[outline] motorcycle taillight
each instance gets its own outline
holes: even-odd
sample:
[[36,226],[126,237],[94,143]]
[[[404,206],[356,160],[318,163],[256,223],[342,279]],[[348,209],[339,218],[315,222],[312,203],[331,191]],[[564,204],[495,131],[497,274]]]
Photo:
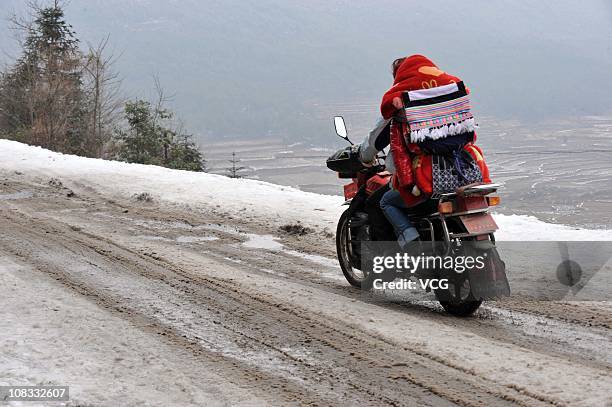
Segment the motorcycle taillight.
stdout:
[[440,202],[438,205],[438,212],[441,214],[448,214],[453,213],[454,207],[452,202],[448,201],[444,202]]

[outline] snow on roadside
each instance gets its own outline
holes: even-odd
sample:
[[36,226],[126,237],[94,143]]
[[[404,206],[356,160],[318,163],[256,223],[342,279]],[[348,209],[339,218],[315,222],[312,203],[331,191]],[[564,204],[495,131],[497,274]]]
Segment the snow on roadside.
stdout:
[[612,230],[606,229],[585,229],[566,225],[546,223],[533,216],[495,214],[495,219],[500,229],[496,234],[497,240],[504,241],[612,241]]
[[[337,220],[344,209],[342,197],[317,194],[260,181],[245,179],[233,179],[219,175],[167,169],[162,167],[101,160],[62,154],[8,140],[0,140],[0,170],[22,172],[28,176],[58,177],[65,184],[86,185],[105,195],[130,199],[135,193],[148,192],[159,201],[189,207],[195,210],[214,207],[237,218],[253,218],[266,221],[273,225],[280,225],[300,221],[305,225],[322,230],[334,231]],[[612,240],[612,230],[591,230],[546,223],[530,216],[495,214],[499,227],[498,240],[562,240],[572,241],[579,240],[603,241]]]
[[279,224],[300,220],[310,226],[333,229],[342,209],[343,198],[336,196],[328,196],[305,192],[296,189],[255,180],[241,179],[233,179],[220,175],[168,169],[162,167],[86,158],[70,155],[66,155],[8,140],[0,140],[0,170],[19,171],[28,176],[58,177],[65,185],[74,183],[86,185],[106,195],[129,198],[138,193],[149,192],[156,200],[179,205],[186,205],[194,209],[215,207],[238,218],[253,217]]

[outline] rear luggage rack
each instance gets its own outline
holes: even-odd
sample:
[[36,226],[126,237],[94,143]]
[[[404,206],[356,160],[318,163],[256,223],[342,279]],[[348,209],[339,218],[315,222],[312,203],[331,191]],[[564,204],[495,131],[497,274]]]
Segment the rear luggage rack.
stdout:
[[439,195],[443,199],[453,198],[460,195],[463,196],[473,196],[478,195],[483,196],[488,195],[497,191],[502,186],[499,184],[489,183],[491,184],[474,184],[459,188],[456,192],[443,194]]

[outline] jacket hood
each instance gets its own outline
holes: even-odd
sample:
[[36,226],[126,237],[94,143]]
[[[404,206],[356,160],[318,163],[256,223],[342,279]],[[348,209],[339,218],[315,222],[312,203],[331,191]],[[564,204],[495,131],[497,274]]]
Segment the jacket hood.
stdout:
[[408,57],[401,63],[396,72],[393,85],[385,94],[381,103],[381,112],[384,118],[388,119],[392,117],[396,110],[392,103],[393,98],[397,97],[401,97],[402,92],[416,90],[433,88],[459,82],[462,81],[457,77],[453,76],[443,71],[430,59],[422,55],[413,55]]
[[415,78],[424,74],[423,72],[420,72],[420,68],[432,68],[430,69],[422,69],[426,72],[434,72],[436,73],[441,72],[435,63],[428,58],[422,55],[413,55],[406,58],[397,69],[394,81],[394,85],[399,83],[405,81]]

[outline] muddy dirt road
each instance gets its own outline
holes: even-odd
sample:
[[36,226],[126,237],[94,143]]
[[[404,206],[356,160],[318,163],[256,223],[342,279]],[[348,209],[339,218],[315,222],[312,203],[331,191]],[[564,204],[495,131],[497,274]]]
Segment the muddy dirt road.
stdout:
[[445,314],[435,303],[416,297],[385,302],[354,289],[345,282],[335,262],[332,236],[316,232],[301,236],[287,235],[256,220],[226,219],[213,210],[190,211],[143,198],[122,200],[100,195],[95,190],[60,180],[5,172],[0,175],[0,382],[8,384],[53,384],[70,386],[72,404],[113,405],[481,405],[609,405],[612,386],[612,306],[608,303],[494,303],[482,308],[474,318],[456,319]]

